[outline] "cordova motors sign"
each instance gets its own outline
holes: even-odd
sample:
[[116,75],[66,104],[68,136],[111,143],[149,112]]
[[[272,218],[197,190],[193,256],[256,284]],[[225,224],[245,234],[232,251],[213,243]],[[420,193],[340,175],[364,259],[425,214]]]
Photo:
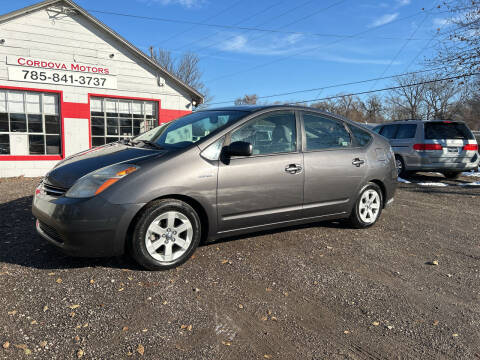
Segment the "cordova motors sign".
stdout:
[[61,61],[15,56],[7,56],[8,74],[10,80],[53,84],[60,85],[79,86],[86,87],[116,89],[117,87],[116,70],[108,66]]

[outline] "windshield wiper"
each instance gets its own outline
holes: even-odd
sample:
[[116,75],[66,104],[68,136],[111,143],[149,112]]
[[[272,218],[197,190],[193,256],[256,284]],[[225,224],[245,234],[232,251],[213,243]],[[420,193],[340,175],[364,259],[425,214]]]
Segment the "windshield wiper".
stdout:
[[161,146],[156,143],[149,140],[139,140],[135,142],[132,141],[132,144],[136,145],[141,143],[157,149],[164,150],[164,147]]

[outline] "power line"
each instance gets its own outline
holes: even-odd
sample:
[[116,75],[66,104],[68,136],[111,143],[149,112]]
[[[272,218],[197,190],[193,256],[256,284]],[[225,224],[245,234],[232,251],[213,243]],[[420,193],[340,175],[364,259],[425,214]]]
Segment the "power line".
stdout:
[[[282,0],[284,1],[276,2],[272,5],[270,5],[255,13],[233,24],[235,26],[236,26],[248,20],[251,20],[252,18],[257,16],[266,12],[272,8],[277,6],[286,0]],[[211,37],[212,36],[208,35],[200,39],[196,39],[182,46],[175,49],[173,50],[175,51],[180,50],[183,48],[190,46],[190,45],[198,43]],[[211,46],[206,46],[208,47],[203,47],[198,50],[201,50]],[[217,32],[213,35],[219,34],[221,32]],[[232,38],[234,38],[232,37],[228,39],[227,40],[227,41]],[[306,2],[310,2],[312,0],[310,0]],[[269,19],[267,22],[270,21]]]
[[[234,30],[239,30],[270,33],[277,33],[293,35],[300,35],[322,37],[349,38],[362,38],[355,35],[349,35],[330,33],[318,33],[294,31],[288,31],[265,28],[241,26],[218,24],[175,19],[157,17],[153,17],[141,15],[136,15],[98,10],[89,9],[88,12],[124,17],[135,18],[145,20],[157,21],[190,25],[210,27],[220,28]],[[405,38],[399,37],[376,37],[377,39],[394,40],[405,40]],[[413,38],[410,40],[421,41],[427,40],[426,38]]]
[[[412,38],[423,25],[428,17],[429,17],[429,13],[427,13],[422,21],[415,29],[412,33],[410,37],[406,40],[398,51],[395,55],[381,74],[381,77],[385,75],[392,65],[400,55],[409,43],[411,38]],[[371,90],[373,88],[377,85],[377,81],[372,84]]]
[[[332,88],[345,86],[356,85],[370,82],[375,81],[389,79],[415,74],[445,69],[448,67],[443,66],[441,67],[435,68],[410,72],[388,76],[362,80],[344,83],[339,84],[335,84],[322,87],[300,90],[262,96],[256,97],[259,99],[263,99],[290,95],[308,92],[317,91],[321,91]],[[208,105],[217,105],[231,103],[235,101],[235,99],[226,101],[211,103]]]
[[394,86],[385,88],[378,89],[359,92],[339,95],[332,96],[328,97],[297,101],[288,103],[289,104],[308,103],[308,102],[329,100],[341,97],[361,95],[378,92],[393,90],[402,88],[415,86],[432,83],[443,81],[453,80],[461,78],[464,78],[472,76],[480,75],[480,71],[475,73],[466,74],[436,79],[423,81],[411,84],[405,85]]
[[[208,21],[217,17],[221,15],[243,2],[243,0],[238,0],[236,1],[226,8],[218,12],[213,15],[206,18],[202,21],[202,23]],[[194,25],[183,31],[176,33],[165,40],[162,40],[162,41],[155,44],[152,46],[156,46],[162,43],[162,44],[169,41],[194,29],[197,25]]]
[[[321,45],[294,53],[284,57],[279,58],[260,64],[251,67],[234,73],[228,74],[209,80],[208,82],[216,81],[222,79],[238,75],[242,73],[254,70],[285,60],[316,50],[334,45],[342,41],[344,39],[340,39],[329,43],[325,45]],[[380,28],[391,24],[397,22],[409,19],[417,16],[423,13],[424,11],[401,18],[397,19],[389,23],[378,26],[377,27],[368,29],[352,35],[350,38],[354,38],[360,35],[376,30]],[[429,10],[435,9],[434,7]]]

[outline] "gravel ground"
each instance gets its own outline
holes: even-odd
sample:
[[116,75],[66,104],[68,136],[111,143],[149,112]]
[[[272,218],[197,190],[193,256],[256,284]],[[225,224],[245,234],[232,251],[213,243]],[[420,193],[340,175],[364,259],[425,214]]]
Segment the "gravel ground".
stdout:
[[442,187],[401,184],[393,205],[384,211],[378,225],[366,230],[352,230],[339,223],[322,223],[224,240],[200,247],[192,259],[178,269],[164,272],[145,272],[125,258],[97,259],[68,258],[36,235],[30,210],[31,198],[38,179],[0,179],[0,358],[77,359],[118,359],[122,358],[169,359],[404,359],[480,359],[480,187],[454,185],[480,180],[471,177],[447,182],[437,175],[415,177],[415,182],[444,182],[453,186]]

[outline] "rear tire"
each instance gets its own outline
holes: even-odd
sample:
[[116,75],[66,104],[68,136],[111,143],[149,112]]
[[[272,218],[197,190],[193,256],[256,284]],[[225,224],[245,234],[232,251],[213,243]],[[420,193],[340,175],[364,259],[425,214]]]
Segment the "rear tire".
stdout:
[[400,155],[395,155],[395,159],[397,171],[398,178],[399,177],[403,178],[408,176],[408,172],[405,169],[405,163],[403,159]]
[[380,216],[383,208],[383,196],[380,187],[374,183],[370,182],[363,187],[359,193],[357,200],[349,218],[348,221],[351,226],[355,228],[367,228],[375,224]]
[[145,208],[135,225],[132,238],[131,248],[132,256],[137,263],[143,267],[150,270],[164,270],[173,268],[178,266],[185,262],[194,252],[200,242],[202,229],[200,218],[194,209],[187,203],[174,199],[164,199],[154,201]]
[[443,175],[448,179],[456,179],[460,177],[461,173],[462,172],[444,172]]

